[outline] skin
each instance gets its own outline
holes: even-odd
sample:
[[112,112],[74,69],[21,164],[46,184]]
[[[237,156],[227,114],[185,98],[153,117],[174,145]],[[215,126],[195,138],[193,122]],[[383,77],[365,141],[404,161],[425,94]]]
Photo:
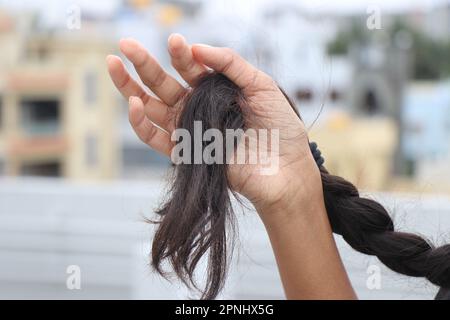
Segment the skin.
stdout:
[[[234,190],[246,197],[253,203],[267,230],[278,266],[287,299],[352,299],[356,297],[342,263],[334,240],[325,209],[320,174],[309,149],[307,134],[303,122],[298,118],[272,78],[249,63],[229,48],[212,47],[199,44],[189,45],[181,35],[175,33],[168,38],[168,49],[173,66],[188,85],[194,86],[197,79],[204,73],[213,70],[224,74],[241,88],[248,99],[249,106],[256,115],[249,126],[257,129],[261,127],[280,130],[279,171],[272,175],[261,175],[259,165],[230,165],[229,178]],[[111,78],[116,87],[129,102],[129,120],[138,137],[154,150],[169,156],[174,145],[169,136],[175,128],[175,121],[181,99],[188,89],[163,70],[154,57],[149,54],[143,46],[133,39],[122,39],[119,45],[121,51],[134,66],[143,84],[139,83],[131,77],[118,56],[109,55],[106,60]],[[147,88],[153,92],[154,96],[148,93]]]

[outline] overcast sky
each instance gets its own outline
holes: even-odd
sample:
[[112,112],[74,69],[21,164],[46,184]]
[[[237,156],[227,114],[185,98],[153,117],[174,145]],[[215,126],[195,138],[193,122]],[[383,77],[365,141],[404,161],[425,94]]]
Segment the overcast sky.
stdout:
[[[220,15],[234,16],[241,21],[251,22],[257,15],[258,10],[269,5],[271,6],[287,4],[299,6],[305,11],[340,15],[356,13],[361,14],[367,14],[368,7],[374,5],[379,7],[381,14],[386,13],[399,12],[407,10],[413,11],[420,10],[426,10],[442,3],[450,3],[450,0],[276,0],[203,0],[209,8],[208,12],[216,12]],[[41,14],[41,22],[47,26],[54,27],[65,24],[65,20],[68,13],[68,9],[75,4],[81,7],[81,13],[91,16],[104,17],[110,17],[115,15],[121,7],[123,0],[0,0],[0,7],[5,7],[9,10],[19,11],[28,10],[38,10]]]
[[[275,3],[294,3],[300,6],[313,11],[320,11],[335,12],[336,14],[356,12],[365,12],[369,5],[378,5],[382,10],[393,11],[399,11],[416,8],[425,9],[431,6],[441,3],[450,3],[450,0],[331,0],[282,0]],[[77,4],[87,10],[101,14],[107,14],[117,9],[121,2],[120,0],[23,0],[0,0],[1,5],[16,9],[25,8],[34,8],[42,10],[60,10],[73,4]],[[216,4],[218,8],[227,10],[227,9],[240,12],[245,15],[251,14],[257,7],[275,2],[271,0],[207,0],[208,4],[212,2]]]

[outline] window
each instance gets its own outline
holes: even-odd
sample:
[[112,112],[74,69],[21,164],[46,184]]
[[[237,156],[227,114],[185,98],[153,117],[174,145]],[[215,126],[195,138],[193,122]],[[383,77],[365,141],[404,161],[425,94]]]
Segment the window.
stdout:
[[61,163],[58,161],[51,161],[47,162],[28,164],[23,164],[20,171],[21,175],[28,176],[32,176],[55,177],[60,177],[62,173],[61,167]]
[[87,105],[91,105],[97,101],[97,76],[94,72],[90,71],[89,71],[85,74],[84,79],[84,85],[85,101]]
[[295,94],[296,98],[300,101],[311,101],[313,98],[313,92],[309,89],[298,89]]
[[331,89],[330,95],[329,93],[330,97],[330,98],[332,102],[336,102],[341,99],[341,95],[340,92],[334,89],[332,91]]
[[47,44],[43,43],[44,44],[39,44],[36,49],[36,55],[38,60],[40,61],[44,61],[48,59],[49,53],[49,49],[47,46]]
[[367,90],[364,95],[361,107],[361,111],[365,114],[370,115],[374,115],[380,112],[380,107],[377,96],[373,90]]
[[58,133],[60,129],[60,105],[59,100],[55,99],[42,100],[36,99],[22,99],[21,104],[21,129],[29,135],[53,135]]
[[153,166],[154,167],[167,167],[169,162],[166,157],[163,156],[153,150],[148,148],[144,145],[143,146],[125,145],[122,150],[122,163],[124,167],[129,168],[135,168],[139,167],[146,168]]
[[31,41],[30,43],[26,45],[24,52],[24,59],[29,59],[36,60],[41,62],[49,59],[50,51],[48,44],[46,42],[38,41]]
[[403,164],[403,171],[406,176],[410,177],[414,177],[416,172],[416,161],[412,159],[406,159]]
[[92,134],[88,134],[85,139],[85,159],[87,166],[92,167],[97,166],[98,162],[98,143],[97,138],[96,136]]

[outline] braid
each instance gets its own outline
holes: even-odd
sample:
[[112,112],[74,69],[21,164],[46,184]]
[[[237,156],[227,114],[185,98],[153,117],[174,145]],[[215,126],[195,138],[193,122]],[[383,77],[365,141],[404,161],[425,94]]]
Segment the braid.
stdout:
[[436,285],[448,288],[450,287],[450,245],[446,245],[436,249],[424,239],[415,234],[395,231],[393,221],[384,207],[376,201],[360,197],[359,193],[354,185],[340,177],[329,174],[324,167],[320,165],[325,204],[333,232],[342,236],[345,241],[355,250],[362,253],[375,256],[384,264],[392,270],[401,274],[414,277],[424,277]]

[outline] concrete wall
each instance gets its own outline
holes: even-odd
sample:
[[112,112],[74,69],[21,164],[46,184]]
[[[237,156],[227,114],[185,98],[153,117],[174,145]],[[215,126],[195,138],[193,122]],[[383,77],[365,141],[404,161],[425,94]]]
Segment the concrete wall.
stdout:
[[[158,203],[164,185],[160,180],[143,183],[98,184],[84,185],[52,180],[0,180],[0,298],[87,299],[159,299],[163,298],[176,299],[192,295],[175,281],[171,284],[152,273],[148,265],[149,246],[152,233],[150,226],[142,222],[142,215],[149,217]],[[237,210],[239,218],[239,241],[227,285],[222,297],[263,299],[270,298],[283,299],[283,294],[271,248],[262,224],[255,213]],[[360,298],[365,299],[432,299],[437,289],[423,280],[404,277],[391,273],[376,259],[356,253],[337,236],[337,243],[353,284]],[[439,243],[450,230],[450,199],[437,197],[406,196],[389,194],[376,194],[395,215],[395,220],[400,229],[415,231],[428,236]],[[78,265],[81,269],[81,290],[68,290],[66,286],[68,265]],[[367,270],[372,264],[381,269],[381,290],[369,290],[366,285],[368,275]]]

